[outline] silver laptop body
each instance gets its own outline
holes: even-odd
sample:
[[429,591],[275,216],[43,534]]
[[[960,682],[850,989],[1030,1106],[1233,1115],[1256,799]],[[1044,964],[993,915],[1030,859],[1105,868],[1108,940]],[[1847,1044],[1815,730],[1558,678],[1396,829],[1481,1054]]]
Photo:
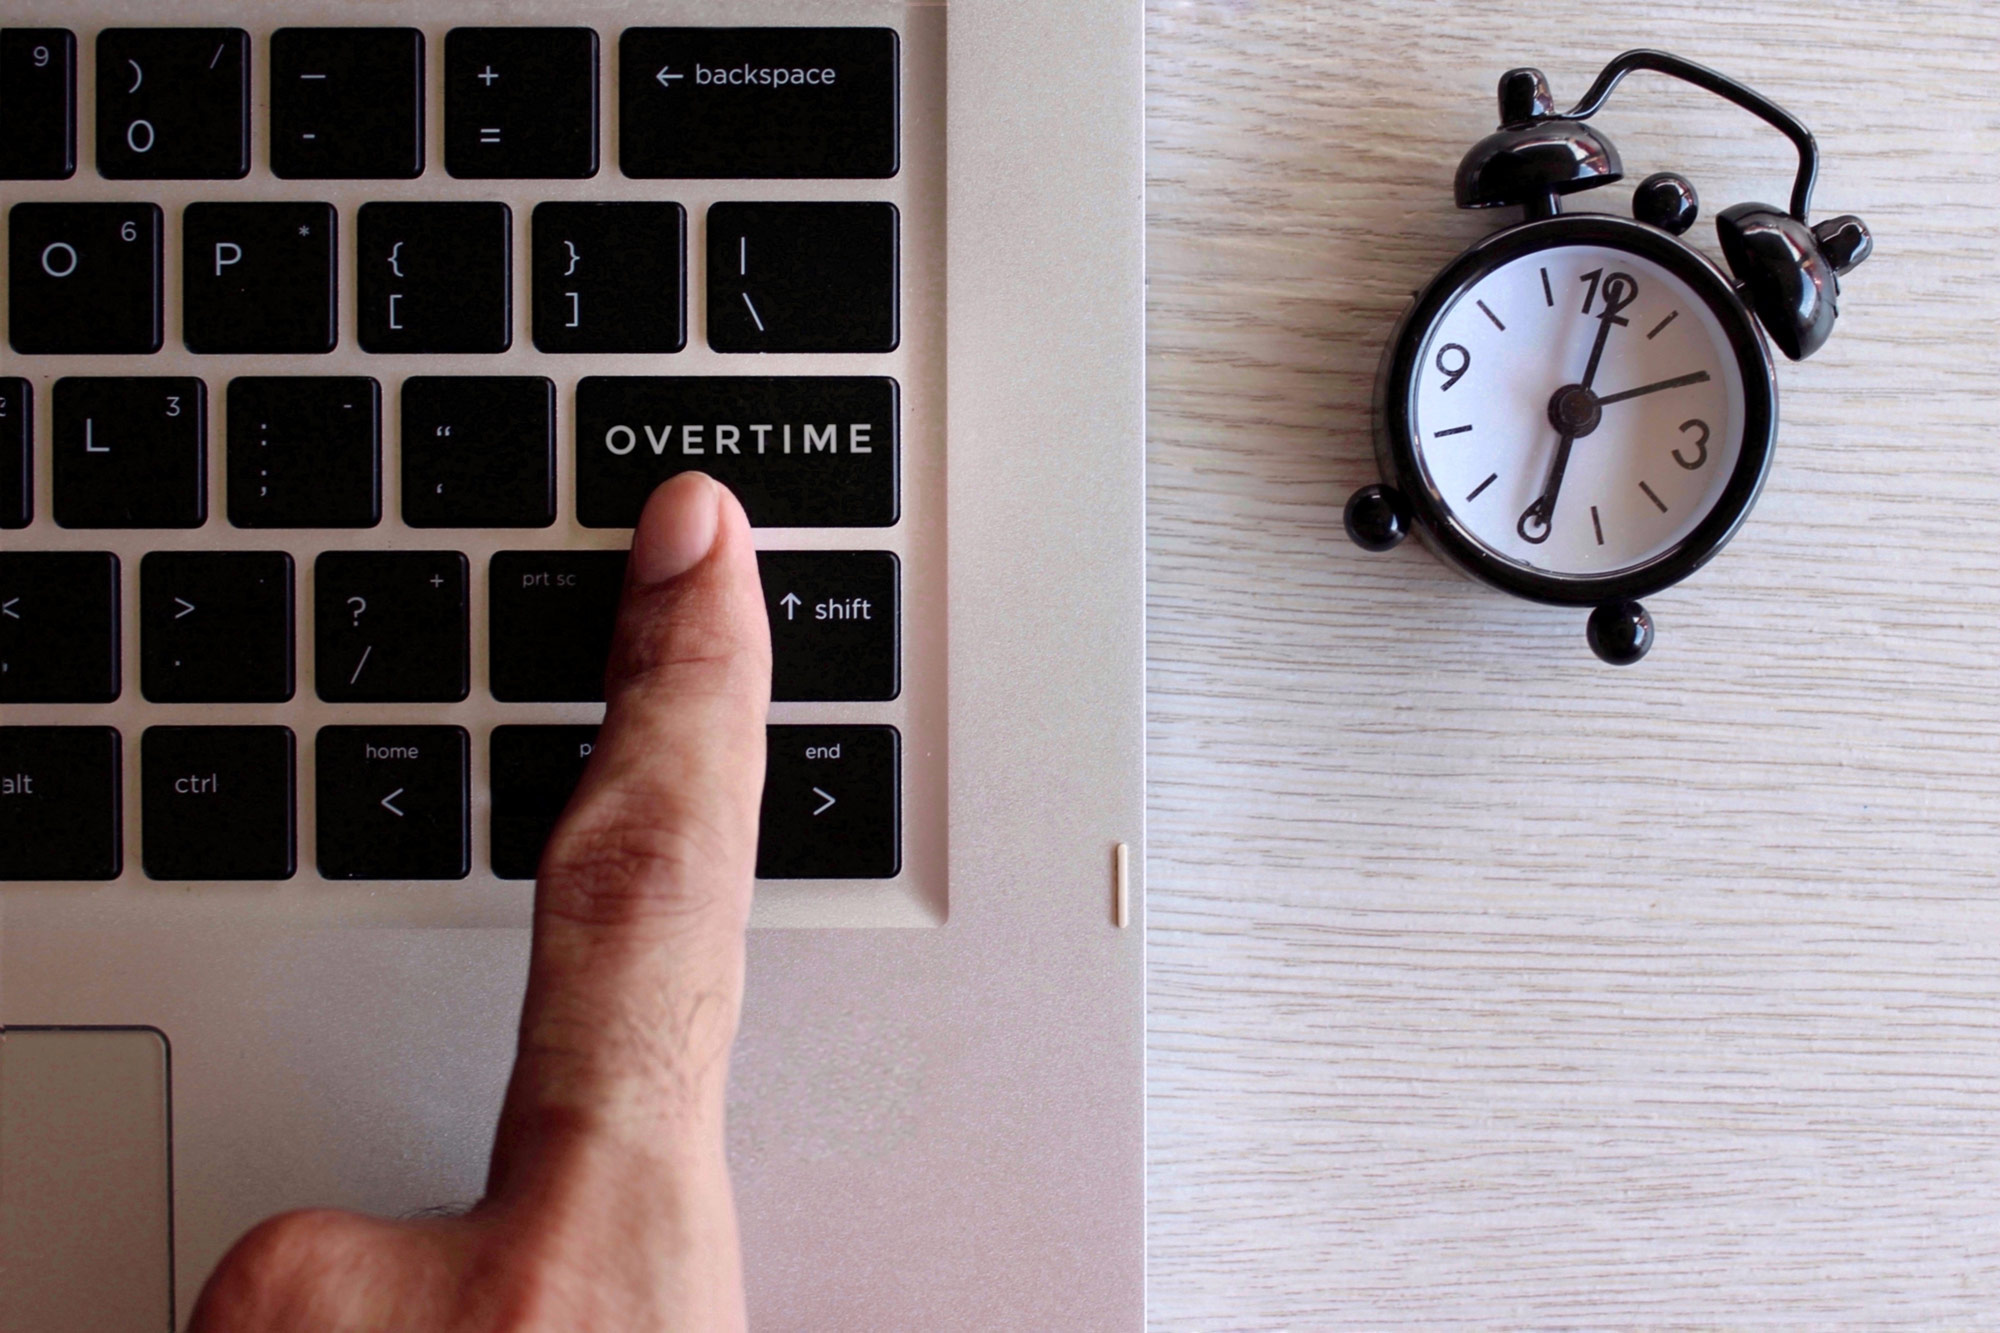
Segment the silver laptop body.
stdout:
[[[485,685],[485,567],[495,550],[622,547],[630,533],[577,523],[573,394],[581,376],[870,375],[894,377],[902,393],[901,519],[857,541],[897,555],[902,572],[901,693],[887,703],[775,703],[773,724],[891,724],[901,735],[901,865],[890,879],[759,881],[730,1121],[753,1324],[770,1329],[1137,1329],[1143,1321],[1143,267],[1142,18],[1137,0],[669,0],[644,4],[594,0],[273,0],[250,8],[204,0],[0,0],[0,27],[65,27],[77,34],[78,167],[68,181],[0,181],[0,208],[24,201],[152,201],[167,218],[164,348],[148,357],[25,356],[0,348],[0,375],[25,377],[37,395],[34,523],[0,533],[0,550],[114,551],[124,566],[123,693],[110,704],[0,703],[0,726],[112,725],[124,736],[123,870],[114,881],[0,884],[0,1242],[0,1329],[34,1326],[63,1294],[136,1283],[141,1311],[163,1281],[178,1324],[230,1242],[265,1215],[312,1204],[398,1215],[477,1198],[519,1012],[532,885],[490,873],[486,739],[495,725],[596,722],[602,705],[498,703]],[[619,33],[634,26],[890,26],[901,40],[901,170],[882,180],[635,180],[619,172]],[[703,214],[721,200],[893,201],[901,215],[901,345],[880,355],[718,354],[705,341]],[[541,530],[409,531],[397,512],[394,383],[415,374],[548,375],[557,385],[556,523]],[[179,338],[178,217],[197,200],[326,200],[341,216],[339,347],[319,357],[197,356]],[[311,738],[322,725],[358,721],[453,723],[471,735],[471,874],[455,881],[331,881],[315,868]],[[239,530],[224,515],[223,386],[233,375],[373,375],[384,388],[382,523],[356,532]],[[505,200],[516,218],[513,347],[499,355],[369,355],[355,339],[353,210],[371,200]],[[155,724],[284,724],[298,736],[298,873],[283,882],[170,882],[147,877],[141,858],[140,734]],[[472,690],[460,704],[326,704],[312,690],[312,560],[324,550],[457,549],[471,566]],[[529,335],[527,218],[538,201],[675,199],[688,215],[687,349],[671,355],[542,354]],[[283,704],[154,704],[141,697],[136,570],[149,551],[289,550],[298,566],[299,691]],[[270,33],[285,26],[415,26],[426,34],[428,168],[415,180],[278,180],[267,162]],[[49,394],[64,375],[200,375],[210,400],[207,523],[172,531],[61,528],[51,520]],[[599,33],[602,168],[589,180],[459,180],[444,174],[441,56],[454,26],[587,25]],[[100,27],[242,26],[251,38],[252,170],[244,180],[106,180],[96,171],[93,44]],[[87,1105],[89,1077],[63,1082],[47,1034],[70,1027],[137,1033],[113,1061],[171,1089],[134,1110]],[[102,1121],[129,1146],[133,1118],[160,1133],[86,1184],[51,1166],[64,1130]],[[760,527],[760,549],[846,549],[851,531]],[[79,1246],[52,1232],[128,1206],[137,1221]]]

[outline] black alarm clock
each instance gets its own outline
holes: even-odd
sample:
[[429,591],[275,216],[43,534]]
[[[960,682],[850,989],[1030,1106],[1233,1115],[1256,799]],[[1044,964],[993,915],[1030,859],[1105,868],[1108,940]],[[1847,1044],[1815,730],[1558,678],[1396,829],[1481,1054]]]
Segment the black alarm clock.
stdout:
[[[1735,80],[1667,53],[1635,49],[1611,61],[1576,107],[1558,115],[1543,73],[1514,69],[1499,81],[1500,128],[1471,148],[1456,172],[1456,201],[1461,208],[1522,207],[1525,219],[1472,245],[1420,291],[1394,331],[1376,384],[1375,445],[1383,482],[1357,490],[1344,510],[1347,534],[1367,551],[1389,550],[1413,530],[1448,563],[1498,589],[1542,603],[1589,608],[1587,641],[1604,662],[1632,664],[1651,648],[1654,626],[1638,599],[1682,581],[1723,548],[1753,507],[1771,463],[1777,418],[1776,385],[1765,335],[1795,361],[1823,345],[1837,317],[1840,276],[1868,257],[1870,232],[1852,215],[1808,225],[1818,152],[1809,130],[1782,109]],[[1694,185],[1672,172],[1647,177],[1633,195],[1634,218],[1562,212],[1562,198],[1621,179],[1621,156],[1603,133],[1585,123],[1632,70],[1665,72],[1719,95],[1781,130],[1800,157],[1789,210],[1758,203],[1735,204],[1716,218],[1727,274],[1682,239],[1699,211]]]

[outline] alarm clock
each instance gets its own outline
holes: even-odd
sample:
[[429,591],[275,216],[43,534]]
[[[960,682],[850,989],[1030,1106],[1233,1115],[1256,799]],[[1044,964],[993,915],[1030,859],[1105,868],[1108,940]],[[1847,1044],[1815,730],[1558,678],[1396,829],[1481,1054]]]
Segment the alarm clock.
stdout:
[[[1746,519],[1770,470],[1777,419],[1776,383],[1766,337],[1793,361],[1813,354],[1828,338],[1838,313],[1839,277],[1863,261],[1873,246],[1867,227],[1852,215],[1808,224],[1818,149],[1804,124],[1754,91],[1721,74],[1662,51],[1632,50],[1609,62],[1577,106],[1558,115],[1543,73],[1512,69],[1499,82],[1500,127],[1466,154],[1455,177],[1456,204],[1464,208],[1521,207],[1524,219],[1473,244],[1419,291],[1390,338],[1375,390],[1375,449],[1383,481],[1356,491],[1344,510],[1347,534],[1366,551],[1387,551],[1413,531],[1446,562],[1495,588],[1542,603],[1588,608],[1587,641],[1606,663],[1636,663],[1653,645],[1653,622],[1639,599],[1679,582],[1714,557]],[[1686,178],[1666,171],[1646,178],[1632,195],[1633,218],[1561,211],[1563,198],[1621,179],[1621,156],[1602,132],[1588,123],[1628,72],[1664,72],[1721,96],[1785,133],[1798,151],[1790,208],[1738,203],[1716,217],[1726,273],[1682,239],[1698,216],[1698,193]]]

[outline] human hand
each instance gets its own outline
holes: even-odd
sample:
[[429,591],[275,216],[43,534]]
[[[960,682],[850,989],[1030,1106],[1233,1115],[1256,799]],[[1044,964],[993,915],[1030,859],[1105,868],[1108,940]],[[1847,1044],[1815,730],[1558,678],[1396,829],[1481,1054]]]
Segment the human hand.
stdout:
[[704,475],[688,472],[660,486],[638,524],[607,680],[607,717],[584,779],[547,846],[536,891],[533,944],[516,1061],[500,1120],[484,1199],[464,1218],[393,1222],[330,1210],[286,1214],[255,1227],[223,1259],[197,1302],[190,1333],[481,1330],[740,1330],[745,1322],[736,1224],[724,1150],[724,1092],[743,985],[743,937],[754,873],[770,671],[769,635],[749,526],[735,497]]

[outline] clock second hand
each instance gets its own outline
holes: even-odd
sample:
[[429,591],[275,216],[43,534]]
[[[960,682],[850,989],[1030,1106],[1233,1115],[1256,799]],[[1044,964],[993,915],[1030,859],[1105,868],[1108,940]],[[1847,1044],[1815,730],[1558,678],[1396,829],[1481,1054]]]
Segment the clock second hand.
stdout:
[[[1523,513],[1517,523],[1517,534],[1534,545],[1546,542],[1552,530],[1552,517],[1577,430],[1562,431],[1543,492]],[[1579,389],[1595,403],[1601,403],[1591,393],[1591,387],[1601,362],[1611,327],[1630,323],[1618,313],[1636,298],[1636,282],[1623,273],[1614,273],[1605,279],[1602,291],[1603,307],[1599,316],[1600,324]],[[1531,519],[1539,526],[1540,536],[1530,534]]]

